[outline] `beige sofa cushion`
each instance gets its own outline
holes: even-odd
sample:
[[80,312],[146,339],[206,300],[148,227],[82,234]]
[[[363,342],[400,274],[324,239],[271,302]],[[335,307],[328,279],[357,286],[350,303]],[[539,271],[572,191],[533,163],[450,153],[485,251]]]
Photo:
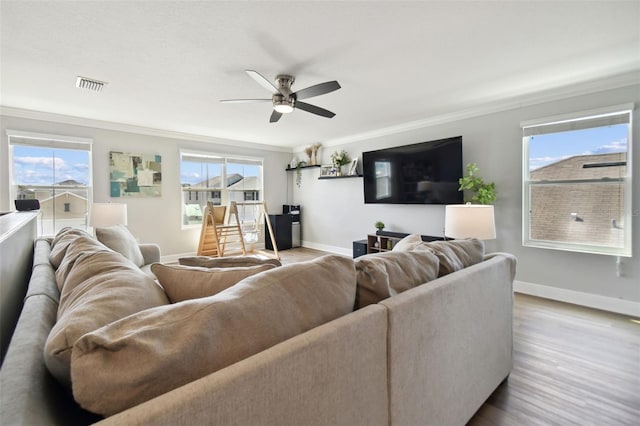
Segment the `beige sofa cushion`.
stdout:
[[356,308],[361,308],[368,305],[373,304],[424,283],[438,278],[439,263],[438,258],[429,251],[425,250],[409,251],[387,252],[376,254],[371,254],[359,257],[355,261],[357,276],[357,303]]
[[[57,288],[62,293],[66,284],[78,258],[101,252],[114,252],[90,236],[80,236],[76,235],[69,241],[64,243],[67,245],[64,256],[55,272]],[[87,277],[93,275],[93,271],[89,270],[78,270],[75,274],[85,274]],[[77,279],[73,279],[72,286],[78,283]]]
[[216,268],[205,268],[176,265],[166,265],[155,262],[151,267],[152,272],[157,278],[164,289],[171,303],[176,303],[185,300],[211,296],[220,292],[249,276],[274,268],[273,264],[267,264],[244,267]]
[[471,239],[465,239],[445,241],[437,241],[425,243],[427,247],[431,249],[438,258],[440,262],[440,267],[439,276],[443,276],[475,264],[481,262],[484,256],[484,244],[482,240],[473,238]]
[[269,264],[276,266],[281,266],[281,262],[279,260],[270,258],[262,258],[250,256],[239,256],[221,257],[194,256],[190,257],[184,257],[178,259],[180,265],[210,268],[242,267]]
[[51,242],[51,251],[49,255],[49,260],[54,269],[57,269],[62,261],[65,255],[70,242],[80,236],[91,238],[91,236],[86,232],[77,228],[66,227],[58,232]]
[[105,247],[97,241],[84,237],[77,237],[69,246],[66,254],[75,256],[75,260],[67,275],[60,297],[56,323],[49,334],[44,349],[45,362],[50,372],[63,384],[70,384],[70,365],[72,348],[77,339],[86,333],[129,315],[153,307],[168,304],[168,300],[162,288],[150,277],[121,255]]
[[402,251],[412,251],[421,246],[423,242],[420,235],[416,234],[410,234],[399,241],[395,244],[392,250],[397,252]]
[[393,248],[393,252],[428,250],[435,254],[438,258],[440,262],[439,276],[443,276],[480,262],[484,257],[484,245],[483,241],[475,238],[443,241],[424,242],[418,234],[411,234],[399,241]]
[[126,258],[132,261],[136,266],[141,267],[144,265],[144,258],[135,238],[124,225],[117,225],[113,226],[95,229],[97,239],[105,245],[115,251],[121,254]]
[[354,304],[356,283],[354,263],[351,259],[340,256],[330,255],[311,261],[278,267],[247,278],[217,295],[191,300],[147,310],[116,322],[81,337],[74,346],[71,370],[74,397],[85,409],[104,415],[111,415],[202,377],[315,327],[351,312]]

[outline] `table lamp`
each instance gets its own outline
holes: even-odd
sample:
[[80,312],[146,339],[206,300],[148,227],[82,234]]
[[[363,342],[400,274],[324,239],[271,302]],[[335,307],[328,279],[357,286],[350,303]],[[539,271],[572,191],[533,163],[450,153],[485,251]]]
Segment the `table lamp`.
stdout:
[[454,239],[477,238],[482,240],[495,239],[496,235],[493,205],[480,205],[467,203],[459,205],[447,205],[445,208],[445,237]]
[[113,226],[118,224],[127,225],[127,204],[115,203],[93,203],[90,218],[90,224],[94,229],[97,228]]

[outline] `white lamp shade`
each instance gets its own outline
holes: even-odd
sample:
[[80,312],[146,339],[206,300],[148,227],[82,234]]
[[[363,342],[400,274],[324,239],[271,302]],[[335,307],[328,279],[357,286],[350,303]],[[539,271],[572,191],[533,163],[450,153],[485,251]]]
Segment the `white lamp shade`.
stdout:
[[120,224],[127,226],[127,204],[111,203],[93,203],[90,218],[90,224],[93,228],[114,226]]
[[445,209],[445,237],[457,239],[472,238],[476,238],[484,240],[496,238],[495,222],[494,217],[494,207],[491,205],[482,205],[465,204],[461,205],[447,205]]

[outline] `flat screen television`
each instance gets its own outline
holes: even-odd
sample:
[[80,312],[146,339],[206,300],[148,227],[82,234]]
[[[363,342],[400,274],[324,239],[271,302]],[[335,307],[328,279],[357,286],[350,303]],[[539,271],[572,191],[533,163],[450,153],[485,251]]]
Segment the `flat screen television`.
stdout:
[[459,190],[459,180],[462,176],[463,167],[462,160],[462,136],[458,136],[444,139],[365,152],[363,154],[363,165],[364,199],[365,203],[397,204],[463,204],[463,193]]

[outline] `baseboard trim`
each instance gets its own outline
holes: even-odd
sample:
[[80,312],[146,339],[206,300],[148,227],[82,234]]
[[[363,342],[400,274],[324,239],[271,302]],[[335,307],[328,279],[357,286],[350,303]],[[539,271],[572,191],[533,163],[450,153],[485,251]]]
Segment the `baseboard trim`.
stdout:
[[343,255],[351,257],[353,256],[352,250],[340,247],[321,244],[316,243],[302,240],[302,247],[318,250],[330,253]]
[[578,305],[626,315],[636,317],[640,317],[640,303],[631,301],[565,289],[515,280],[514,287],[515,292]]

